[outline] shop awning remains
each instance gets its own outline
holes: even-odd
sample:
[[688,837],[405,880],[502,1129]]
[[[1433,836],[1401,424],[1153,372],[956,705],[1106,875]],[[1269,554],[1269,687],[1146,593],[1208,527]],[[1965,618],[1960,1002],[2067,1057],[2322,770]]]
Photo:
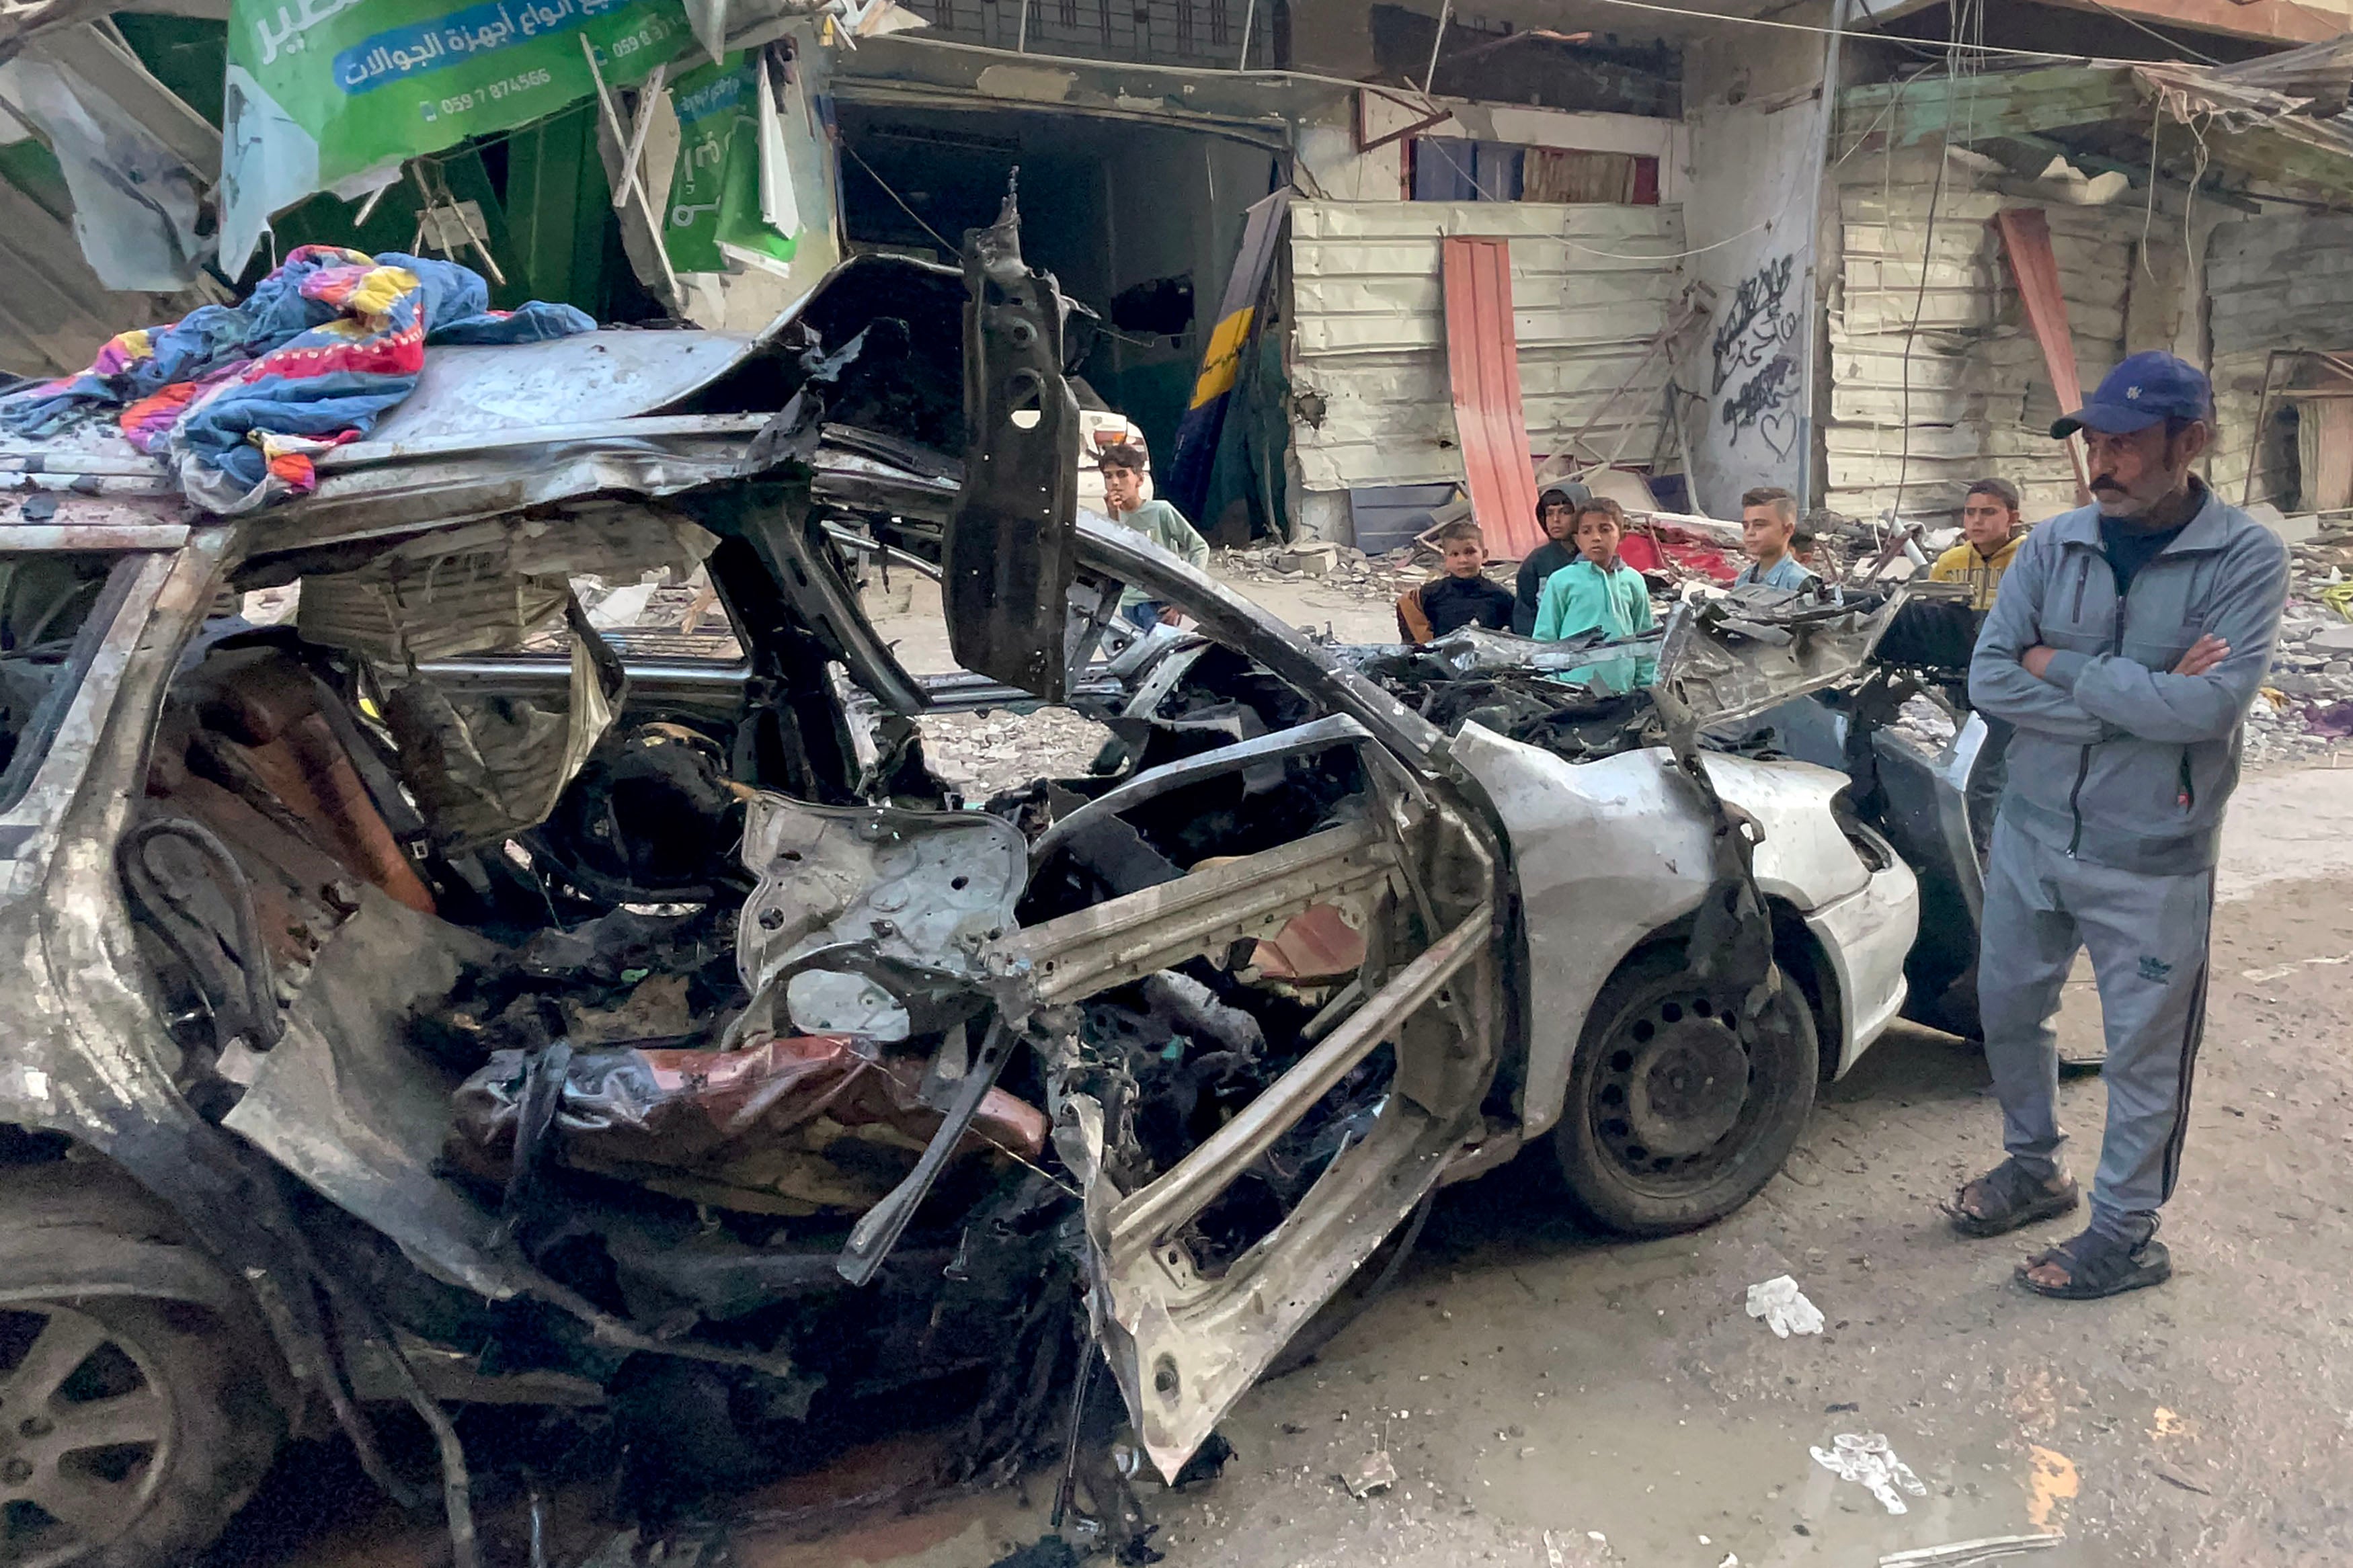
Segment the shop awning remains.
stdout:
[[2214,171],[2226,171],[2242,192],[2286,195],[2328,202],[2353,198],[2353,120],[2345,107],[2353,83],[2353,33],[2336,39],[2232,66],[2111,61],[1856,87],[1841,93],[1841,151],[1896,150],[1936,141],[1975,146],[2009,144],[2034,155],[2061,156],[2093,172],[2118,171],[2145,184],[2150,174],[2177,184],[2199,184],[2201,195],[2232,197]]

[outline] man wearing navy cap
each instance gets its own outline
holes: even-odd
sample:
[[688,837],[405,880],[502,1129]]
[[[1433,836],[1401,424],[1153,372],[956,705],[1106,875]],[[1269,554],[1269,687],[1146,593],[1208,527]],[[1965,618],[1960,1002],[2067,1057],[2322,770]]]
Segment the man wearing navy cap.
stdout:
[[2016,726],[1987,870],[1979,962],[1980,1012],[2009,1159],[1961,1190],[1947,1210],[1963,1235],[1989,1237],[2073,1211],[2080,1202],[2056,1116],[2057,1048],[2051,1020],[2077,951],[2088,947],[2096,973],[2106,1041],[2107,1119],[2085,1232],[2029,1258],[2018,1277],[2030,1290],[2067,1299],[2101,1298],[2168,1279],[2169,1255],[2156,1237],[2158,1210],[2175,1187],[2206,997],[2213,872],[2223,807],[2238,778],[2242,723],[2269,666],[2287,588],[2288,557],[2281,540],[2220,499],[2191,469],[2213,441],[2211,387],[2201,372],[2168,353],[2144,352],[2117,365],[2082,408],[2053,424],[2054,438],[2083,433],[2094,503],[2045,521],[2029,535],[2000,585],[1974,651],[1968,689],[1973,705]]

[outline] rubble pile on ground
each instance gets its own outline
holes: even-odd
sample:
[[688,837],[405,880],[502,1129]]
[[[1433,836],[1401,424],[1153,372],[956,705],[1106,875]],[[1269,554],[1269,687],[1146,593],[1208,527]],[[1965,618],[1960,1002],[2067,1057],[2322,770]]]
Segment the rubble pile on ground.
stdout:
[[[2332,753],[2353,737],[2353,520],[2346,520],[2292,547],[2291,590],[2270,672],[2246,722],[2245,761],[2251,765],[2296,762]],[[1934,704],[1916,697],[1905,705],[1895,728],[1931,751],[1941,748],[1953,733],[1949,719]],[[1926,535],[1924,549],[1932,557],[1958,536],[1957,530]],[[1913,574],[1899,557],[1881,575],[1895,580]],[[1855,529],[1841,541],[1851,551],[1863,542],[1862,530]]]
[[[1442,574],[1443,560],[1435,550],[1409,543],[1375,556],[1347,546],[1309,542],[1216,551],[1213,557],[1212,574],[1249,594],[1249,584],[1311,584],[1317,589],[1334,591],[1369,605],[1390,606],[1399,595]],[[1517,561],[1490,560],[1485,575],[1506,588],[1516,585]]]
[[1388,602],[1402,592],[1430,579],[1442,569],[1435,552],[1409,544],[1376,557],[1352,547],[1314,542],[1221,550],[1216,553],[1213,569],[1223,581],[1248,583],[1303,582],[1314,579],[1321,585],[1358,593],[1370,601]]
[[2299,759],[2335,752],[2353,731],[2353,524],[2340,523],[2292,548],[2291,591],[2263,698],[2254,704],[2247,727],[2246,759],[2253,763]]
[[983,800],[1037,778],[1082,776],[1112,735],[1107,728],[1063,708],[1043,708],[1025,714],[1009,710],[931,715],[922,720],[927,762],[942,780],[971,800]]
[[1952,712],[1926,695],[1915,694],[1906,700],[1899,710],[1893,728],[1931,756],[1940,753],[1954,737],[1957,728]]

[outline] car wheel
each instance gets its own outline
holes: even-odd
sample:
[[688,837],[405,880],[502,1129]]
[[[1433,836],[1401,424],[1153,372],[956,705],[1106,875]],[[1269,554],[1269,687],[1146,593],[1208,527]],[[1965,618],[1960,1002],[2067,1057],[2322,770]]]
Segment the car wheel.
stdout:
[[185,1303],[132,1297],[92,1297],[70,1300],[0,1303],[0,1568],[156,1568],[184,1562],[212,1540],[261,1480],[284,1433],[282,1420],[264,1382],[211,1313]]
[[1685,947],[1676,942],[1640,950],[1607,983],[1588,1016],[1553,1145],[1572,1198],[1588,1216],[1610,1230],[1639,1236],[1668,1235],[1704,1226],[1736,1210],[1764,1186],[1792,1150],[1811,1109],[1820,1068],[1816,1024],[1801,992],[1787,976],[1774,1003],[1782,1028],[1737,1027],[1739,994],[1692,974]]

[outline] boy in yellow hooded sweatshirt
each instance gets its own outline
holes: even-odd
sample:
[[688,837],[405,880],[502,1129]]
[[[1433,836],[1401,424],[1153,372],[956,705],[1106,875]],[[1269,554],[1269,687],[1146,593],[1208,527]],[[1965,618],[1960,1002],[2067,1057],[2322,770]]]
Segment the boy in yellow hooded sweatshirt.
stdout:
[[1969,486],[1962,514],[1963,541],[1940,555],[1930,570],[1930,581],[1968,584],[1971,591],[1970,607],[1980,614],[1991,608],[2001,577],[2014,559],[2024,533],[2021,521],[2021,495],[2015,485],[1999,478],[1986,478]]

